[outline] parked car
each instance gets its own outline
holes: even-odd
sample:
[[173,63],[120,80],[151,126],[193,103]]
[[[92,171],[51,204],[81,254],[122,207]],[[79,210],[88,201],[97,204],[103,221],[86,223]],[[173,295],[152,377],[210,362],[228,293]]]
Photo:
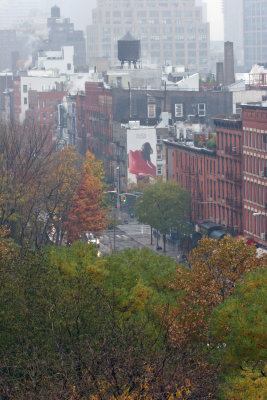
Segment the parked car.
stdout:
[[93,233],[89,232],[86,232],[86,236],[88,244],[89,243],[91,243],[95,245],[95,247],[99,248],[100,247],[100,243],[99,238],[95,237]]

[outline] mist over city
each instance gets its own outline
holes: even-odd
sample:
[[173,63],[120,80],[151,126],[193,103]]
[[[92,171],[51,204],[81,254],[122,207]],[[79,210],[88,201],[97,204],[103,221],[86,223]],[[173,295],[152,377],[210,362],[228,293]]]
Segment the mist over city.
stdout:
[[0,0],[0,400],[246,400],[267,399],[267,338],[266,334],[267,264],[267,0]]

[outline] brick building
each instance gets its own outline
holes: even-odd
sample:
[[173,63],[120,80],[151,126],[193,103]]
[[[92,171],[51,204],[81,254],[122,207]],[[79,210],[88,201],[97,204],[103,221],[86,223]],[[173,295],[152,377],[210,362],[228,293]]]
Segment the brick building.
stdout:
[[233,234],[242,233],[243,229],[242,224],[242,123],[241,119],[231,119],[222,117],[215,119],[215,123],[217,136],[217,157],[216,161],[217,167],[216,175],[217,185],[217,199],[215,213],[213,216],[213,220],[226,227]]
[[174,179],[185,189],[191,193],[192,221],[196,223],[203,221],[207,219],[212,219],[213,213],[213,204],[216,199],[216,151],[206,149],[187,145],[181,142],[179,142],[164,140],[166,148],[166,179],[169,180]]
[[167,156],[167,179],[174,179],[191,193],[192,203],[192,219],[194,223],[204,220],[209,220],[226,228],[229,233],[236,235],[243,233],[251,237],[260,245],[267,246],[267,111],[267,107],[261,106],[247,106],[243,106],[242,119],[222,117],[215,119],[217,138],[216,150],[211,154],[208,150],[186,145],[180,142],[165,141]]
[[243,218],[244,232],[255,239],[260,244],[267,246],[267,106],[249,106],[247,105],[242,107],[243,131]]
[[45,134],[48,134],[49,140],[49,144],[52,145],[53,140],[57,134],[58,120],[58,106],[62,103],[63,99],[68,93],[64,91],[55,91],[39,92],[34,90],[30,90],[28,94],[29,104],[29,108],[26,112],[26,121],[32,121],[35,125],[42,132]]
[[103,82],[87,82],[85,85],[85,93],[76,95],[77,119],[77,145],[79,150],[83,155],[88,150],[94,154],[97,160],[102,160],[109,182],[114,182],[114,166],[113,124],[112,101],[112,92],[108,89],[105,88]]

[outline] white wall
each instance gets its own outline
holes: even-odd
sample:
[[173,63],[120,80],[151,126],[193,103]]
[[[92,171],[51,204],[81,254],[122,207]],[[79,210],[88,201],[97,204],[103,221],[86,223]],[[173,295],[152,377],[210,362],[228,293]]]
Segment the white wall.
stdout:
[[[56,89],[56,84],[62,82],[66,81],[66,76],[56,77],[24,76],[26,77],[21,77],[20,85],[21,87],[21,109],[20,120],[21,124],[24,121],[26,112],[29,106],[28,103],[29,103],[28,94],[30,90],[35,90],[41,92],[48,91]],[[26,92],[23,90],[25,85]]]
[[37,65],[38,69],[51,70],[57,70],[59,74],[70,74],[74,73],[74,64],[73,60],[74,54],[74,46],[63,46],[60,51],[46,51],[41,53],[38,57]]

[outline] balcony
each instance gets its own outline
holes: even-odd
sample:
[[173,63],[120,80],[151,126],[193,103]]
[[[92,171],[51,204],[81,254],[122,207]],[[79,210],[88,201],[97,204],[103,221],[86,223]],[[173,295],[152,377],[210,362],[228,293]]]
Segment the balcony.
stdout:
[[241,154],[238,148],[236,147],[226,146],[225,149],[225,154],[237,157],[241,157]]

